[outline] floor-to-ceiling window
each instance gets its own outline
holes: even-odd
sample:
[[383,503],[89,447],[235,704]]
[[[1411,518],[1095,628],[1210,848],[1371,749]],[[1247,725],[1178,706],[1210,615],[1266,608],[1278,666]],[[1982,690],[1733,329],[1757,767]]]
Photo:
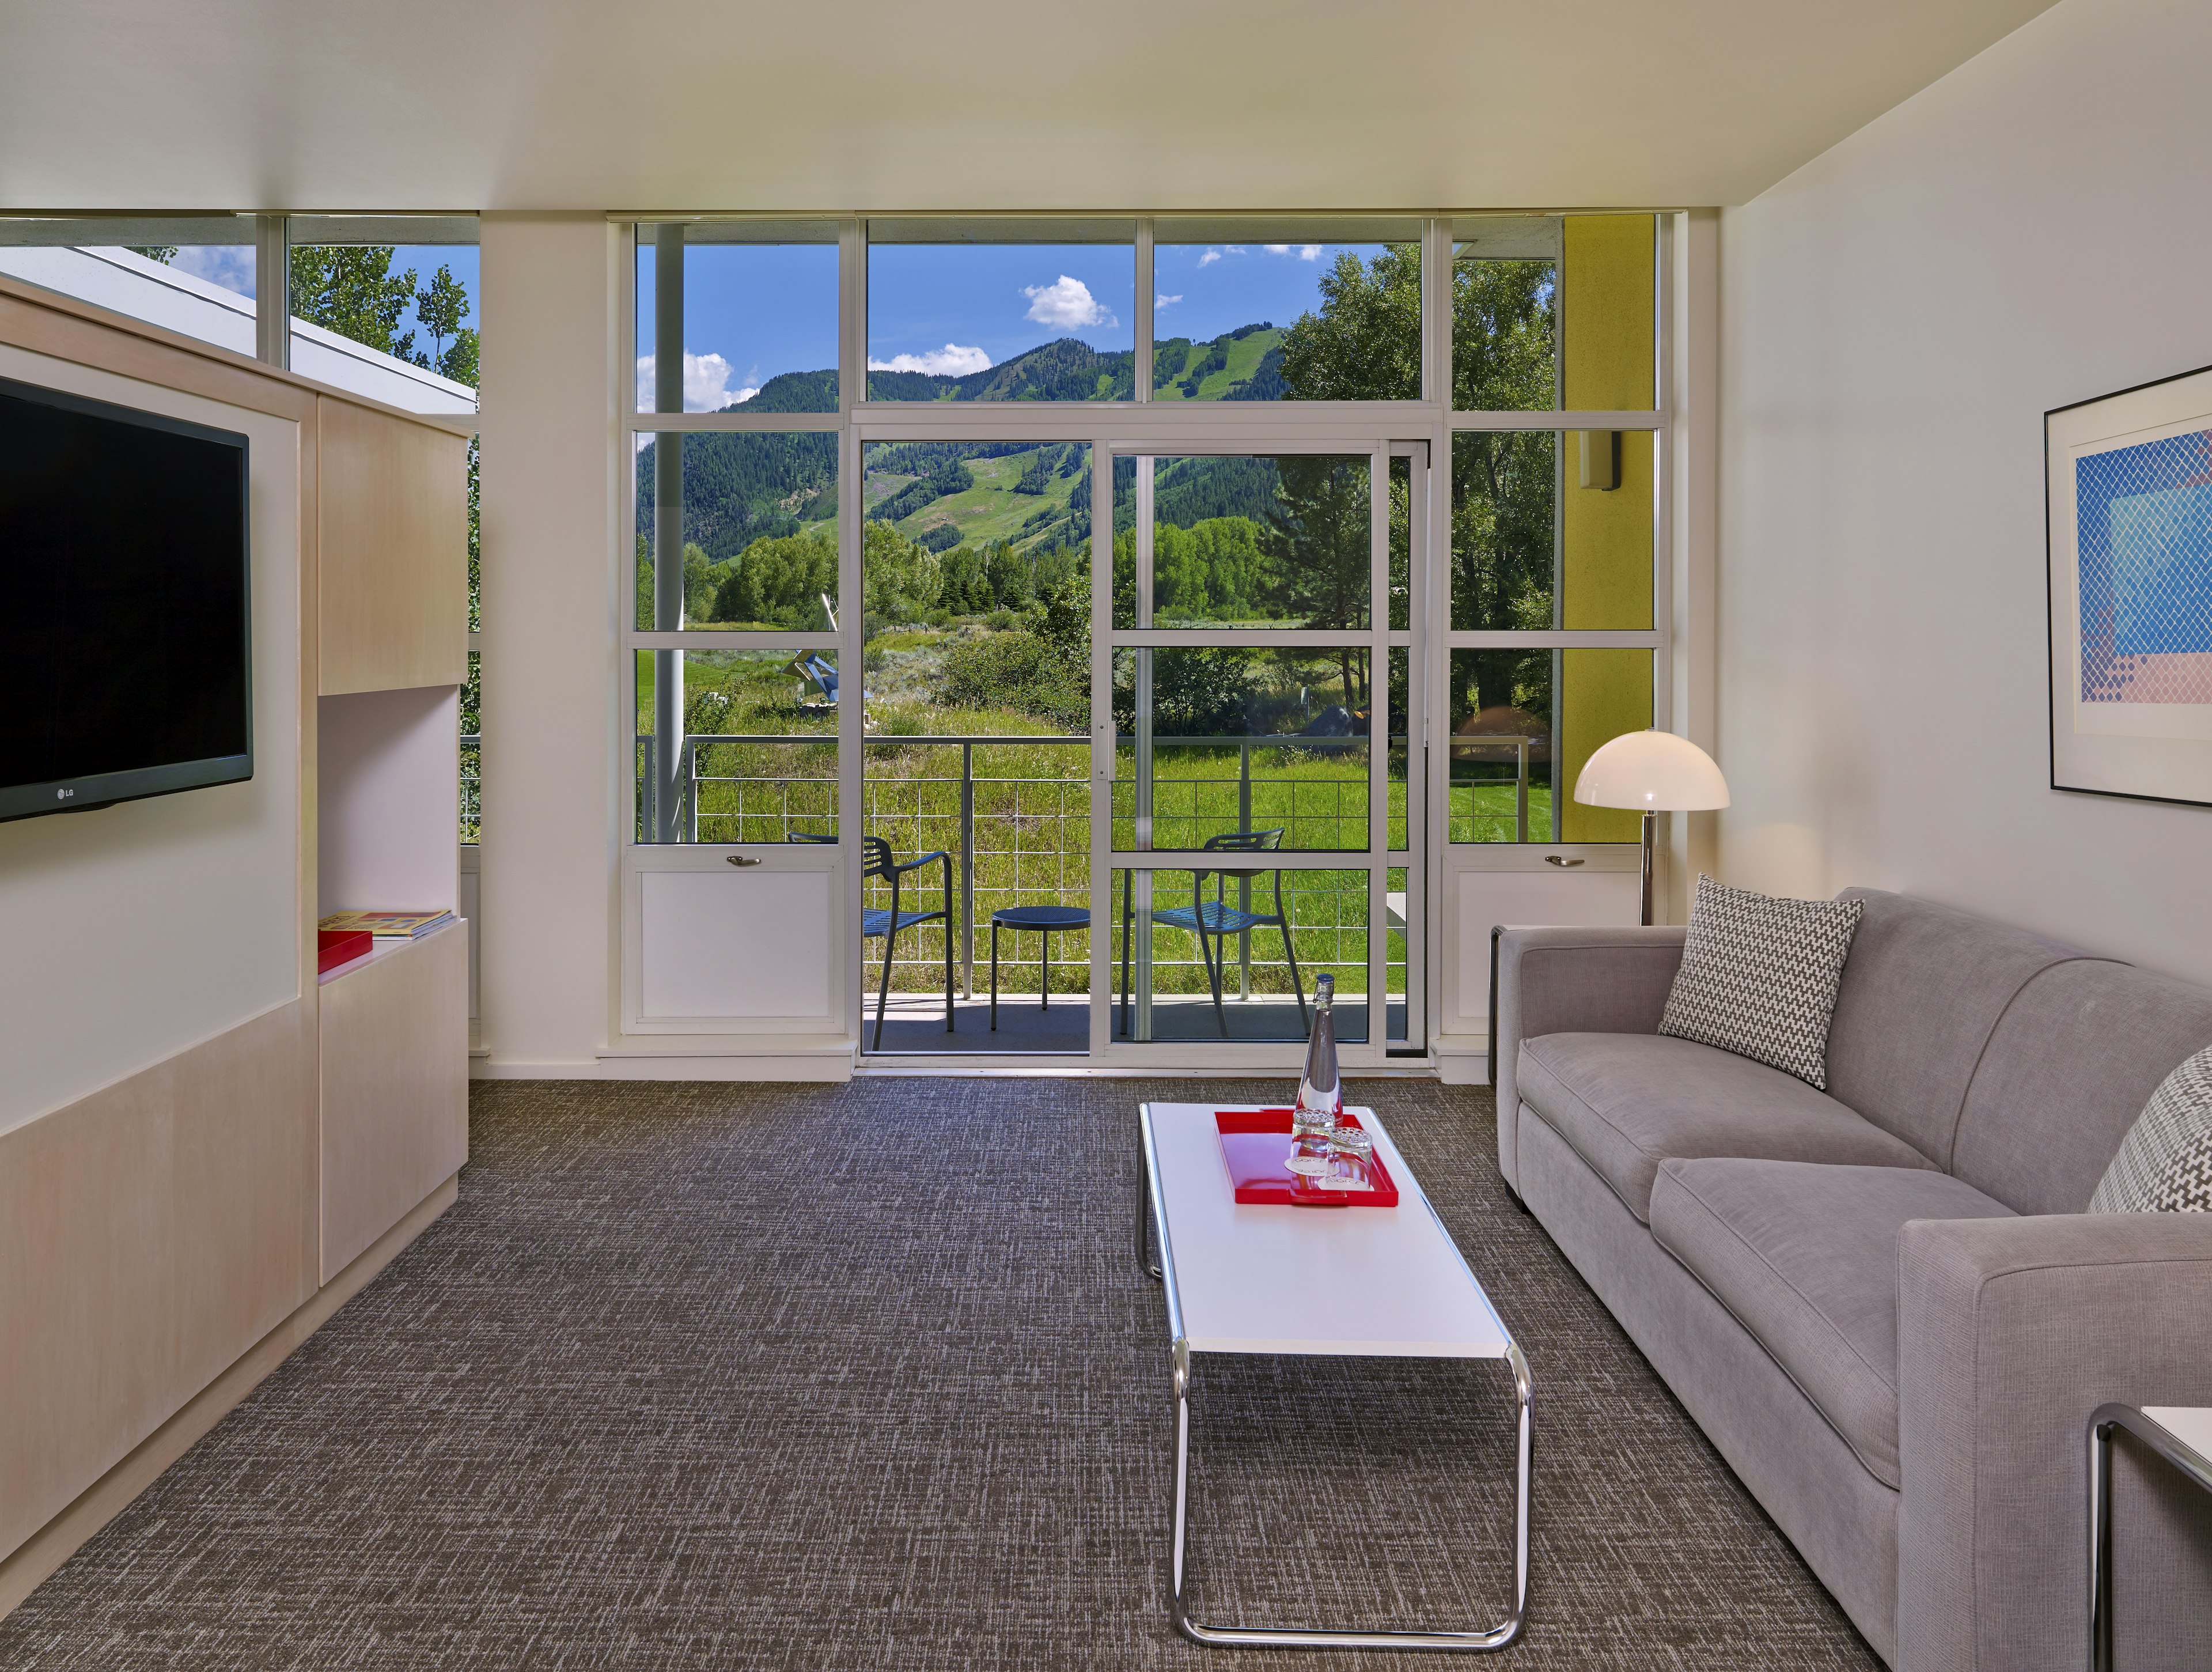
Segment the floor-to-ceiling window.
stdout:
[[[624,885],[624,1030],[646,1034],[849,1029],[886,1059],[956,1052],[1259,1067],[1295,1054],[1327,974],[1355,1058],[1419,1057],[1466,1019],[1438,928],[1486,864],[1564,881],[1601,902],[1634,833],[1571,801],[1572,774],[1606,738],[1660,719],[1658,221],[1650,216],[697,219],[635,222],[624,450],[635,511],[621,556],[635,739]],[[998,1027],[990,1025],[990,942],[997,929]],[[793,945],[817,921],[828,956]]]

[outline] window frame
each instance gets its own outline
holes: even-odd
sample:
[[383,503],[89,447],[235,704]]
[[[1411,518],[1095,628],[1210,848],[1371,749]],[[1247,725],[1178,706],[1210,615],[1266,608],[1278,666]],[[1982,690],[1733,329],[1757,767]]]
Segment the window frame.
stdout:
[[[1448,844],[1449,672],[1452,651],[1466,649],[1644,648],[1652,654],[1651,722],[1662,730],[1672,725],[1674,453],[1673,214],[1656,209],[1618,211],[1650,216],[1653,228],[1653,401],[1649,410],[1466,410],[1451,405],[1455,211],[1421,211],[1421,398],[1399,401],[1158,401],[1153,398],[1154,227],[1158,216],[1137,215],[1134,395],[1127,401],[923,403],[869,399],[867,386],[867,215],[616,213],[607,217],[617,232],[614,398],[622,505],[611,562],[621,672],[617,823],[624,879],[642,856],[681,854],[693,845],[637,842],[640,790],[635,769],[635,653],[700,649],[836,651],[841,668],[862,666],[861,449],[867,442],[951,441],[987,429],[995,440],[1089,442],[1095,471],[1110,471],[1115,455],[1244,450],[1258,437],[1287,453],[1322,451],[1350,436],[1427,446],[1426,501],[1413,511],[1430,551],[1411,601],[1427,665],[1410,700],[1423,728],[1423,879],[1428,919],[1440,925],[1449,878],[1486,856],[1534,865],[1541,851],[1573,852],[1577,843]],[[658,433],[836,432],[838,435],[839,632],[642,631],[635,628],[636,436]],[[1566,432],[1581,429],[1652,432],[1652,626],[1648,629],[1483,630],[1426,627],[1451,621],[1450,459],[1454,436],[1467,431]],[[832,414],[655,413],[634,410],[638,230],[666,222],[836,220],[839,228],[839,407]],[[1425,964],[1425,1051],[1431,1054],[1452,1026],[1442,932],[1407,948]],[[839,707],[839,806],[842,830],[862,804],[862,715],[856,703]],[[1378,655],[1414,645],[1416,633],[1388,626],[1387,590],[1372,599],[1370,632],[1314,636],[1371,640]],[[1118,629],[1093,617],[1103,641],[1180,645],[1197,636],[1174,630]],[[839,958],[850,1018],[860,1015],[860,963],[842,955]],[[613,1021],[619,1035],[668,1031],[639,1021],[627,995]],[[1307,636],[1255,629],[1203,637],[1279,644]],[[860,876],[848,860],[840,898],[848,916],[859,913]],[[623,927],[625,995],[634,986],[635,924]],[[1069,220],[1068,212],[992,216],[998,222]],[[1626,844],[1584,844],[1610,869]],[[724,1035],[767,1031],[766,1024],[722,1027]],[[899,220],[975,218],[898,214]]]

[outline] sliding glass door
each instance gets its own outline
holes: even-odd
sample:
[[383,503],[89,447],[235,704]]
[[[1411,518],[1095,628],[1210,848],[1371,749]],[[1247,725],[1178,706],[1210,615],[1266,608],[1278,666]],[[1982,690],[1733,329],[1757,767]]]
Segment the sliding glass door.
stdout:
[[1114,449],[1099,463],[1095,495],[1113,491],[1113,526],[1094,537],[1094,772],[1109,788],[1092,800],[1093,894],[1112,914],[1106,933],[1094,937],[1093,1044],[1112,1057],[1260,1067],[1291,1063],[1306,1038],[1321,980],[1334,983],[1338,1037],[1351,1061],[1381,1061],[1389,1049],[1420,1050],[1422,774],[1408,770],[1419,736],[1417,633],[1411,605],[1426,520],[1426,444],[1352,437],[1253,447],[1178,444],[1171,449]]

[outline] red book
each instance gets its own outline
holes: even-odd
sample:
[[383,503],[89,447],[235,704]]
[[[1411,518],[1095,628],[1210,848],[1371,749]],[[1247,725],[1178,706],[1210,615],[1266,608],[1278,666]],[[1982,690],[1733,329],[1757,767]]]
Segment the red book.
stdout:
[[[1222,1150],[1233,1186],[1235,1201],[1241,1205],[1287,1205],[1319,1207],[1397,1207],[1400,1195],[1378,1152],[1370,1158],[1374,1190],[1350,1191],[1321,1187],[1287,1166],[1292,1126],[1290,1109],[1255,1111],[1217,1111],[1216,1121]],[[1347,1113],[1343,1117],[1344,1125],[1359,1130],[1358,1117]]]
[[368,931],[345,931],[318,930],[319,975],[368,954],[374,949],[374,937]]

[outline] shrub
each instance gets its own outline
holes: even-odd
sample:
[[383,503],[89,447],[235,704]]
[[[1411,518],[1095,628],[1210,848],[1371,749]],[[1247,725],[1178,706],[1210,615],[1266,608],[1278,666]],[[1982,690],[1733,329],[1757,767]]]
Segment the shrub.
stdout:
[[1069,728],[1087,724],[1090,706],[1087,667],[1077,666],[1045,639],[1028,630],[995,631],[949,646],[939,674],[943,699],[948,705],[974,708],[1012,707]]

